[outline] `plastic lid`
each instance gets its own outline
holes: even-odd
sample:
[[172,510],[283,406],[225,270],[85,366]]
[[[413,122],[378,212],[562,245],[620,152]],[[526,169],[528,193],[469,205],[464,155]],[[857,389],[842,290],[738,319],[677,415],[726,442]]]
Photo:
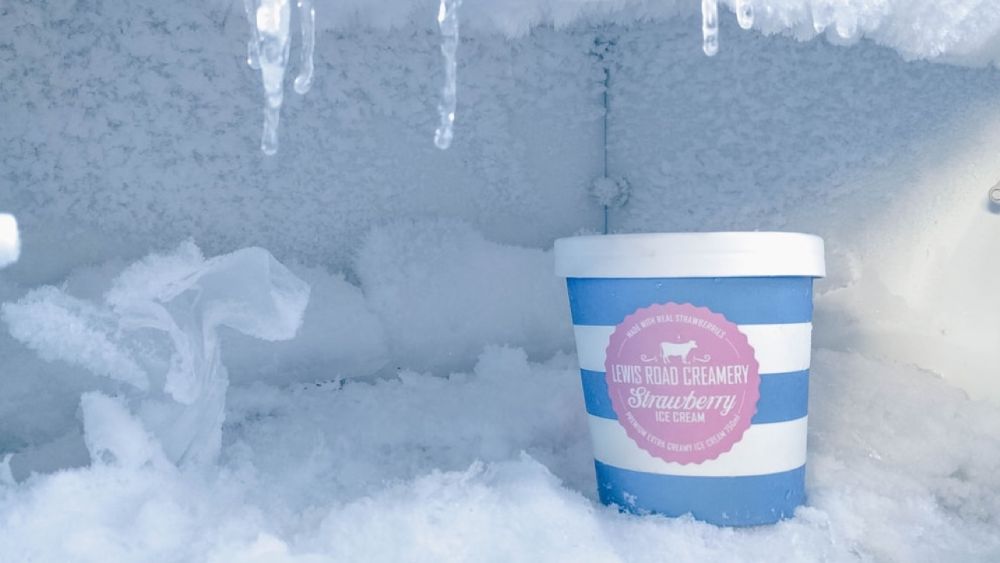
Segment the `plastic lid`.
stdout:
[[820,237],[808,234],[784,232],[710,232],[706,233],[658,233],[584,236],[559,239],[555,243],[556,274],[562,277],[585,278],[736,277],[759,277],[790,276],[825,277],[824,244]]

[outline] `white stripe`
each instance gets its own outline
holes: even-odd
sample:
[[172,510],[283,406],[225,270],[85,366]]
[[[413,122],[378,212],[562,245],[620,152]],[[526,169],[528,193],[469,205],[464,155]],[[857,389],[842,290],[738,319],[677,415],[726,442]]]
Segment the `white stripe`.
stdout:
[[787,471],[800,467],[806,463],[807,417],[785,422],[752,425],[730,451],[715,459],[696,464],[682,464],[664,461],[641,449],[626,433],[618,421],[590,415],[589,420],[595,459],[605,464],[629,470],[666,475],[691,476],[740,476],[763,475]]
[[[760,365],[759,369],[762,374],[803,371],[810,367],[812,323],[790,323],[788,324],[757,324],[739,325],[738,329],[746,335]],[[599,372],[605,372],[605,356],[610,337],[614,330],[615,326],[594,326],[574,325],[579,363],[581,369]]]
[[760,371],[762,374],[795,372],[809,369],[811,358],[811,343],[812,323],[791,323],[789,324],[750,324],[737,326],[747,337],[750,345],[754,348]]

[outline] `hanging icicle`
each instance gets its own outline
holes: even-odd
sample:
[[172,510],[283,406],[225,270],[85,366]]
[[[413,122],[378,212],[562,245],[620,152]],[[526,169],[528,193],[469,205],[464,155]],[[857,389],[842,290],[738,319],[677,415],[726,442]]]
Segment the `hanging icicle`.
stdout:
[[755,14],[752,0],[737,0],[736,5],[737,19],[738,23],[742,29],[747,30],[751,29],[753,27]]
[[283,102],[283,83],[288,60],[290,42],[289,37],[290,9],[288,0],[263,0],[257,10],[256,25],[260,40],[259,49],[260,68],[266,99],[264,126],[262,135],[261,150],[268,155],[276,154],[278,147],[278,130],[281,106]]
[[311,87],[313,78],[314,68],[313,55],[315,43],[315,11],[312,4],[312,0],[298,0],[297,5],[299,9],[302,44],[300,58],[300,71],[294,82],[294,90],[301,95],[307,93]]
[[[291,0],[244,0],[244,7],[251,31],[247,49],[247,62],[250,67],[260,71],[266,100],[261,145],[261,150],[268,155],[274,155],[278,149],[278,133],[281,108],[284,96],[284,80],[289,58],[290,38]],[[310,89],[313,79],[314,70],[313,55],[315,43],[315,12],[312,0],[297,0],[302,40],[299,74],[294,81],[294,88],[297,93],[304,94]]]
[[248,41],[247,50],[247,63],[253,70],[260,70],[259,55],[260,38],[257,29],[257,25],[256,21],[257,13],[257,4],[256,0],[244,0],[244,6],[245,12],[251,31],[251,36]]
[[828,3],[824,3],[820,4],[812,4],[812,17],[814,30],[817,34],[824,33],[828,26],[834,23],[835,16],[832,4]]
[[718,51],[719,46],[718,35],[718,11],[717,0],[702,0],[702,9],[703,51],[708,56],[714,56]]
[[459,27],[458,10],[463,0],[441,0],[437,19],[442,39],[441,50],[444,60],[445,80],[439,105],[440,123],[435,133],[434,145],[443,150],[448,149],[453,138],[453,128],[457,103],[457,67],[456,54],[459,42]]

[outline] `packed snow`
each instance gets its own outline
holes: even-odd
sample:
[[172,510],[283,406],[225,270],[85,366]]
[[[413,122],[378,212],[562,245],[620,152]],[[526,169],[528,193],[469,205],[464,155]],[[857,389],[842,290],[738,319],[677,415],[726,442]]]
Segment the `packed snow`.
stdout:
[[[0,8],[0,209],[17,215],[24,252],[0,273],[0,559],[16,561],[661,561],[995,561],[1000,559],[1000,360],[996,249],[1000,225],[989,192],[1000,176],[1000,74],[994,69],[1000,14],[986,1],[719,1],[717,55],[706,59],[697,1],[463,1],[457,70],[462,105],[449,152],[429,144],[445,75],[434,0],[284,2],[304,24],[285,56],[299,63],[296,92],[311,82],[313,95],[283,99],[281,157],[259,156],[260,76],[242,63],[260,58],[256,6],[245,15],[230,1],[64,3],[12,0]],[[818,232],[828,241],[830,278],[817,285],[806,506],[777,526],[732,530],[681,519],[629,516],[599,504],[564,286],[552,273],[552,239],[602,229],[613,231],[775,228]],[[902,57],[988,65],[972,68],[904,61]]]
[[[810,409],[809,502],[793,519],[772,527],[738,530],[717,528],[690,520],[630,516],[596,503],[589,443],[575,359],[560,307],[543,314],[537,305],[552,298],[551,279],[550,255],[486,242],[470,228],[444,224],[435,235],[414,236],[416,229],[375,232],[361,252],[370,269],[389,263],[410,274],[362,280],[362,289],[374,288],[366,306],[344,307],[342,323],[373,318],[386,334],[407,330],[420,340],[389,346],[393,373],[373,380],[321,367],[326,359],[318,356],[311,382],[262,381],[232,367],[218,463],[175,465],[159,431],[130,406],[127,391],[88,390],[62,400],[48,396],[46,408],[81,413],[49,428],[55,434],[82,429],[82,448],[60,437],[36,447],[56,457],[80,450],[91,462],[86,466],[28,476],[15,453],[5,461],[0,496],[0,551],[15,560],[218,561],[277,561],[660,560],[666,551],[679,561],[727,560],[768,561],[778,552],[786,560],[870,561],[991,561],[1000,556],[1000,471],[1000,407],[971,400],[933,374],[905,364],[867,359],[857,354],[819,350],[814,357]],[[437,307],[449,295],[458,302],[441,310],[444,319],[463,313],[475,317],[475,328],[454,354],[473,363],[457,372],[439,366],[422,373],[406,366],[458,361],[419,350],[454,338],[437,333],[447,325],[420,310],[408,314],[403,299],[424,295]],[[443,266],[447,274],[435,275],[438,257],[465,251],[527,279],[510,298],[484,287],[479,269]],[[128,268],[102,267],[100,275],[82,272],[63,287],[82,295],[84,286],[120,287],[131,271],[185,267],[179,254],[156,255]],[[44,392],[45,380],[73,368],[62,361],[28,360],[16,344],[6,341],[4,354],[22,357],[4,377],[39,381],[34,392]],[[522,347],[496,346],[532,317],[550,318],[553,343],[535,343],[535,362]],[[359,297],[358,287],[328,275],[328,297],[350,304]],[[370,349],[371,330],[342,331],[332,345]],[[259,283],[259,275],[227,279],[233,290]],[[7,309],[30,307],[39,300],[31,292]],[[258,355],[282,344],[260,341]],[[445,235],[456,248],[439,249]],[[19,438],[8,424],[5,441]],[[830,330],[820,315],[817,333]]]

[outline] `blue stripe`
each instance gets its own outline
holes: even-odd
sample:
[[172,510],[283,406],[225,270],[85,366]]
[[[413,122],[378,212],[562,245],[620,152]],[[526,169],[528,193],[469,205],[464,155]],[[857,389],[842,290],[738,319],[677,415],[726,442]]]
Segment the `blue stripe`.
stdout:
[[800,419],[808,414],[808,393],[809,371],[805,371],[776,374],[761,374],[760,397],[757,407],[757,412],[750,423],[754,424],[771,423]]
[[790,471],[768,475],[735,477],[699,477],[662,475],[626,470],[595,461],[600,501],[605,504],[616,505],[625,511],[636,513],[656,513],[674,517],[689,513],[699,520],[722,526],[752,526],[773,523],[792,516],[796,508],[805,502],[804,480],[805,466]]
[[[762,374],[757,412],[750,423],[757,424],[779,422],[800,419],[808,414],[808,370],[804,371],[776,374]],[[616,420],[617,416],[611,404],[604,371],[598,372],[581,369],[581,376],[587,413],[596,416]]]
[[614,326],[638,309],[656,303],[688,303],[709,308],[737,324],[779,324],[812,322],[812,277],[745,277],[741,278],[635,278],[625,279],[569,278],[567,282],[574,325]]
[[613,409],[609,395],[605,374],[605,372],[598,372],[580,369],[581,373],[586,409],[589,414],[600,417],[617,420],[617,416]]

